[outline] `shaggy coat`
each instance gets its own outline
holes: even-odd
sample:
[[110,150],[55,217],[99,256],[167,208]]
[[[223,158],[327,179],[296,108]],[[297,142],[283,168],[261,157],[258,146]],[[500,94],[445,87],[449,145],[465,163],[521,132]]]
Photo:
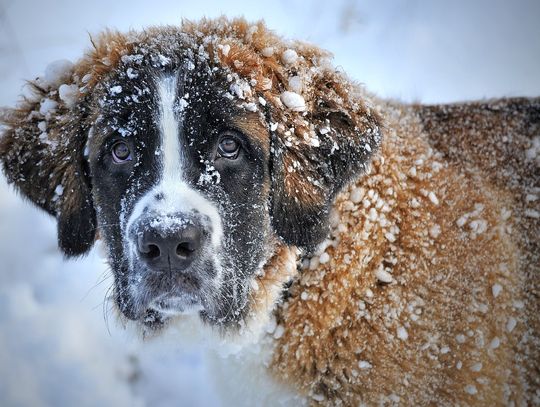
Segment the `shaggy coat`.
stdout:
[[[0,154],[8,180],[30,200],[57,218],[59,246],[67,256],[88,252],[100,232],[99,209],[86,156],[92,125],[101,112],[95,94],[110,76],[136,57],[155,59],[156,66],[186,55],[186,51],[231,76],[230,96],[257,120],[244,122],[244,130],[268,148],[270,177],[264,187],[270,191],[267,205],[275,243],[268,261],[254,277],[244,318],[247,327],[275,322],[265,335],[271,343],[271,358],[266,367],[275,381],[312,404],[339,405],[377,404],[432,405],[528,405],[540,403],[540,153],[540,99],[506,99],[453,105],[421,106],[382,100],[368,93],[330,65],[328,53],[304,43],[284,41],[260,23],[252,25],[243,20],[217,19],[127,33],[106,32],[93,41],[93,49],[56,82],[32,81],[35,94],[1,116],[5,127],[0,142]],[[242,336],[242,329],[227,327],[232,337]]]

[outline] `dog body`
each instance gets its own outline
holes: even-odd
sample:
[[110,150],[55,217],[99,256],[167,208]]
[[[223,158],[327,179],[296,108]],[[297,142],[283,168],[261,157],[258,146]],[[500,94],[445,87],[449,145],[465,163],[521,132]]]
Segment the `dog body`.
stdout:
[[329,238],[303,268],[279,314],[285,328],[274,356],[274,366],[280,376],[303,385],[310,383],[309,391],[333,404],[339,400],[348,405],[364,402],[369,405],[389,403],[455,405],[518,405],[538,402],[538,287],[538,161],[524,159],[531,138],[538,134],[538,101],[508,100],[475,104],[429,107],[386,104],[380,108],[388,122],[380,154],[374,158],[369,172],[337,197],[331,218],[332,230]]
[[0,147],[6,175],[28,198],[58,218],[59,245],[67,255],[80,255],[89,249],[98,235],[106,245],[115,279],[115,301],[121,314],[141,325],[147,334],[187,323],[205,335],[210,331],[219,344],[239,345],[223,364],[227,393],[247,403],[402,404],[523,404],[540,402],[539,287],[539,194],[540,99],[515,99],[446,106],[405,105],[377,99],[354,84],[329,64],[327,53],[302,43],[286,43],[259,24],[221,19],[127,34],[105,33],[78,64],[64,72],[33,82],[36,95],[2,117],[6,126]]

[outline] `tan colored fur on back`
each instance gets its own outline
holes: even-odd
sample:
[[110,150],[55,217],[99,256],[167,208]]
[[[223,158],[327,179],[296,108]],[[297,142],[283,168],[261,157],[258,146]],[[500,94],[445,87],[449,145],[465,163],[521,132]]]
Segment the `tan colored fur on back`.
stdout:
[[[305,261],[300,275],[291,288],[291,297],[277,313],[285,329],[274,357],[274,371],[285,381],[294,381],[315,399],[327,404],[357,405],[360,401],[369,405],[388,402],[406,405],[528,405],[540,402],[539,295],[539,232],[538,205],[539,181],[538,164],[525,160],[526,149],[532,145],[531,135],[538,134],[539,101],[521,101],[425,108],[381,103],[380,112],[386,119],[386,131],[380,154],[374,159],[371,170],[336,198],[331,236],[315,256]],[[522,118],[511,125],[501,122],[497,123],[504,135],[477,125],[514,114],[508,109],[517,104],[537,115],[535,125]],[[445,123],[432,117],[435,109],[451,112],[459,111],[458,119],[476,109],[476,143],[460,121]],[[494,153],[495,140],[504,137],[517,165],[512,173],[504,172],[510,158]],[[450,144],[472,146],[485,153],[475,165],[470,147],[449,158]],[[440,133],[452,140],[439,149]],[[499,114],[491,118],[486,116],[497,105]],[[514,177],[520,182],[512,188]]]

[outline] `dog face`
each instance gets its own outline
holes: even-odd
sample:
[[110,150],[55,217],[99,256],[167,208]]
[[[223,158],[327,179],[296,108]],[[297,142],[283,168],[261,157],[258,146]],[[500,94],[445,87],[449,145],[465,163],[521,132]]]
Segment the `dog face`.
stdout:
[[273,249],[272,233],[268,208],[270,184],[269,167],[270,137],[263,117],[258,113],[247,111],[231,100],[226,78],[220,70],[213,70],[205,61],[181,56],[176,63],[153,67],[129,59],[96,89],[99,109],[88,146],[90,172],[93,183],[93,199],[98,210],[98,226],[107,245],[116,279],[117,301],[122,311],[131,318],[147,321],[162,320],[163,315],[202,310],[203,317],[215,323],[224,324],[241,317],[247,301],[249,281],[265,262]]
[[[177,314],[196,313],[213,326],[233,329],[253,313],[260,296],[269,291],[279,292],[286,279],[265,276],[266,268],[285,246],[310,250],[326,236],[329,209],[336,194],[352,178],[358,176],[379,144],[380,118],[363,103],[357,90],[329,66],[322,51],[302,44],[286,44],[260,24],[251,26],[242,20],[219,20],[128,34],[104,34],[85,57],[63,77],[33,82],[37,96],[3,115],[6,130],[0,145],[6,175],[28,198],[58,218],[59,245],[68,256],[82,254],[90,248],[97,232],[107,246],[110,264],[115,277],[115,297],[119,309],[127,317],[155,328]],[[274,294],[257,312],[268,313],[277,298]],[[258,281],[265,281],[264,290],[255,290]]]

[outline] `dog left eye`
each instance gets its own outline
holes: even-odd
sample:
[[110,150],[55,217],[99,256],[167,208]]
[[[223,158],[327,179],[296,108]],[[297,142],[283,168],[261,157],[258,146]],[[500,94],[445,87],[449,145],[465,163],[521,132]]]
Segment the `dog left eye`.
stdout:
[[221,139],[218,146],[218,155],[225,158],[232,159],[236,159],[239,153],[241,145],[239,141],[232,136],[227,134],[225,134]]
[[132,160],[130,148],[127,143],[122,141],[119,141],[112,146],[111,152],[114,163],[121,164]]

